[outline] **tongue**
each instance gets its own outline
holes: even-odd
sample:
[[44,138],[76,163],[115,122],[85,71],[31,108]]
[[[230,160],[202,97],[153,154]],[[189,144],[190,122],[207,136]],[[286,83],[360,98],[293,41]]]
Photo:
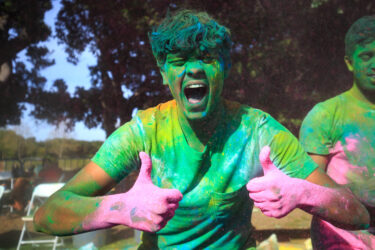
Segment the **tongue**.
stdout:
[[184,93],[189,103],[194,104],[196,104],[202,101],[203,98],[205,97],[207,89],[206,87],[200,87],[196,88],[186,88],[184,91]]
[[197,99],[192,97],[190,98],[188,98],[189,103],[195,104],[200,102],[201,99]]

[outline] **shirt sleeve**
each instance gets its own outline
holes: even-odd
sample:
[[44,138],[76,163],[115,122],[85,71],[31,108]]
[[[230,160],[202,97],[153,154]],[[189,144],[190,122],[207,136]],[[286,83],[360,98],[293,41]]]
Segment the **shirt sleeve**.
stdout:
[[302,145],[306,152],[315,154],[324,155],[328,155],[330,149],[332,145],[331,133],[330,132],[332,125],[332,117],[327,110],[323,108],[321,104],[317,104],[307,115],[304,120],[301,126],[300,133],[300,141]]
[[262,116],[260,123],[260,151],[265,146],[269,146],[271,150],[271,154],[270,157],[272,162],[282,171],[286,174],[292,177],[303,179],[307,178],[318,166],[307,154],[303,149],[296,137],[292,134],[282,125],[269,115]]
[[139,152],[144,151],[144,135],[141,122],[138,116],[135,116],[132,120],[119,128],[109,136],[92,159],[92,161],[102,168],[113,179],[118,182],[124,178],[132,171],[140,167]]

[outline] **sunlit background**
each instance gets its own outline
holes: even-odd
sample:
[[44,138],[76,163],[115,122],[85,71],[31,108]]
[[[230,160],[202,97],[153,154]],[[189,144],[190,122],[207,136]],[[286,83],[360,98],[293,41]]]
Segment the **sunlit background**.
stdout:
[[[87,163],[103,142],[116,128],[128,121],[137,110],[154,106],[171,98],[168,88],[163,84],[148,42],[148,34],[154,25],[170,11],[185,8],[204,10],[230,28],[233,42],[231,72],[225,82],[223,93],[225,97],[266,111],[297,135],[302,119],[316,103],[343,92],[351,86],[352,78],[344,63],[344,36],[350,25],[360,17],[375,13],[375,0],[346,1],[336,0],[293,0],[283,1],[261,0],[122,0],[0,0],[0,187],[4,187],[8,193],[0,201],[0,249],[16,249],[28,203],[33,189],[40,183],[61,181],[66,182]],[[260,242],[275,233],[286,249],[310,249],[309,232],[311,216],[298,210],[282,220],[265,218],[258,209],[254,209],[252,221],[255,227],[254,237]],[[105,243],[108,248],[121,248],[127,244],[123,239],[133,238],[133,231],[128,228],[117,228],[112,229]]]
[[[52,1],[52,9],[46,12],[44,17],[44,21],[51,29],[52,33],[48,40],[39,44],[46,46],[50,51],[48,57],[55,60],[55,64],[42,70],[40,72],[47,80],[45,88],[50,89],[55,79],[63,79],[67,84],[69,93],[73,94],[77,85],[88,89],[91,85],[90,78],[90,74],[88,66],[93,65],[97,62],[96,56],[87,49],[81,54],[77,66],[67,61],[67,55],[64,50],[64,45],[58,43],[55,31],[55,22],[61,6],[60,1]],[[26,109],[22,115],[21,121],[21,125],[8,125],[7,128],[15,131],[26,137],[35,137],[37,141],[43,141],[47,139],[58,138],[63,136],[69,138],[73,138],[79,140],[85,140],[89,141],[96,140],[104,141],[105,137],[105,133],[100,127],[88,129],[83,122],[77,122],[72,131],[66,132],[64,130],[65,128],[63,124],[57,127],[44,121],[37,120],[30,116],[30,112],[33,107],[26,104]],[[22,50],[17,56],[30,67],[32,65],[28,64],[25,56],[26,50]]]

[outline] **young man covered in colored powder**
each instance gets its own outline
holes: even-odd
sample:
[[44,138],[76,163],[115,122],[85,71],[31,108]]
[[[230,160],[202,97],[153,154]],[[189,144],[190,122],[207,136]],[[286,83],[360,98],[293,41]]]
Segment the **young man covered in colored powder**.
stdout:
[[[313,159],[337,184],[348,186],[355,195],[369,210],[370,214],[374,214],[375,202],[375,16],[365,16],[356,21],[350,28],[345,36],[345,62],[349,71],[353,73],[354,82],[351,89],[337,96],[316,105],[309,113],[302,124],[300,138],[303,146]],[[318,249],[375,249],[375,238],[372,229],[356,231],[348,231],[335,227],[330,223],[315,217],[312,223],[312,235],[313,245]]]
[[[324,172],[318,170],[316,165],[303,150],[295,137],[269,115],[259,110],[221,98],[222,89],[230,68],[230,51],[231,43],[229,30],[204,13],[187,10],[183,10],[169,16],[149,35],[152,48],[162,75],[164,84],[168,85],[173,96],[173,100],[138,113],[132,120],[119,128],[108,138],[93,158],[91,162],[39,209],[34,218],[36,229],[47,233],[66,235],[120,225],[124,225],[144,231],[140,249],[168,248],[198,249],[205,248],[241,249],[255,246],[250,222],[253,203],[269,216],[282,217],[295,208],[299,207],[345,228],[356,229],[364,227],[370,222],[366,208],[343,188],[337,188]],[[103,195],[121,180],[140,166],[140,173],[134,186],[126,193]]]

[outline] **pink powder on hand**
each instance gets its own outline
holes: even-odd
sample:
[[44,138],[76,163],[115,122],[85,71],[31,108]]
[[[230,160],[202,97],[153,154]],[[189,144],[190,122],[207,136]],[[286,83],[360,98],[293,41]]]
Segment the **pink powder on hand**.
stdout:
[[369,222],[369,217],[363,205],[358,201],[354,197],[350,192],[342,188],[330,188],[318,185],[305,180],[290,177],[285,174],[274,165],[270,159],[270,149],[267,145],[261,151],[259,158],[264,172],[264,176],[250,180],[247,185],[247,189],[249,192],[249,197],[254,201],[254,205],[259,208],[266,215],[271,217],[280,218],[286,215],[294,209],[298,207],[308,212],[335,223],[348,228],[358,228]]
[[280,218],[286,215],[298,206],[300,201],[302,192],[301,183],[302,180],[295,178],[291,178],[278,169],[272,162],[270,158],[270,148],[267,146],[263,147],[259,156],[262,167],[265,175],[262,177],[255,178],[249,181],[246,187],[249,192],[249,197],[254,201],[254,205],[260,209],[266,215],[271,217]]
[[183,197],[180,191],[176,189],[163,189],[154,185],[151,178],[152,164],[150,157],[142,151],[139,155],[142,163],[139,175],[133,187],[126,193],[105,196],[95,212],[87,217],[87,221],[83,226],[85,230],[90,230],[107,227],[120,224],[144,231],[151,232],[156,232],[163,228],[174,215],[175,211],[178,207],[178,203]]

